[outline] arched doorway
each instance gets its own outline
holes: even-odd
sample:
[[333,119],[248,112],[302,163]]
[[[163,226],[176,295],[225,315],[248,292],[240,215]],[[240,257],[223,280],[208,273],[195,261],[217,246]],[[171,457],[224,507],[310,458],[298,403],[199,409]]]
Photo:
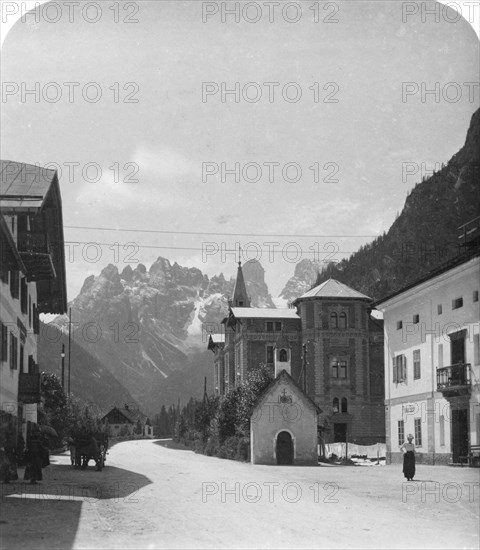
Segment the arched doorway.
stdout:
[[282,431],[277,435],[276,446],[276,452],[277,464],[282,465],[289,465],[293,464],[294,453],[294,449],[292,437],[290,433],[286,431]]

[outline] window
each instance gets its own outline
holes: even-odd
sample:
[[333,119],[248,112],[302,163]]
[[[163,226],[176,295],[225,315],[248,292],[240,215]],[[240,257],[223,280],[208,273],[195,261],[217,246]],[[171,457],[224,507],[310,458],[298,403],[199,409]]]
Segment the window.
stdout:
[[282,362],[286,362],[288,361],[288,357],[287,350],[282,348],[279,352],[279,361]]
[[395,383],[406,382],[406,357],[403,355],[399,355],[393,358],[393,382]]
[[11,332],[10,335],[10,368],[13,370],[17,369],[17,359],[18,361],[17,354],[17,339]]
[[413,317],[413,324],[418,324],[419,322],[419,314],[414,314]]
[[339,411],[339,400],[338,398],[334,398],[333,401],[333,411],[334,413],[338,413]]
[[282,323],[280,322],[267,321],[266,324],[266,330],[269,332],[274,332],[272,331],[280,332],[282,329]]
[[274,328],[274,323],[270,321],[267,321],[266,324],[266,330],[269,332],[273,332]]
[[479,334],[475,334],[473,338],[473,348],[474,364],[476,365],[480,364],[480,336]]
[[452,300],[452,309],[458,309],[462,307],[463,307],[463,297],[462,297]]
[[32,320],[33,324],[33,328],[34,334],[39,334],[39,317],[38,310],[36,304],[33,304],[33,314],[32,312],[33,318]]
[[414,434],[415,440],[415,445],[418,447],[422,446],[422,437],[421,422],[421,418],[418,418],[414,419],[414,426],[415,436]]
[[421,377],[421,371],[420,354],[420,350],[414,350],[413,353],[413,359],[414,375],[414,379],[420,379]]
[[398,445],[400,446],[404,444],[405,438],[404,422],[403,420],[399,420],[398,423]]
[[339,328],[343,329],[347,328],[347,316],[345,312],[341,312],[339,316]]
[[336,312],[331,312],[330,317],[330,328],[333,329],[337,329],[338,327],[338,317]]
[[473,302],[478,302],[479,299],[479,295],[478,290],[475,290],[473,293]]
[[336,360],[334,360],[331,365],[332,377],[334,378],[338,378],[338,361]]
[[403,323],[400,319],[400,321],[397,321],[397,330],[398,330],[402,329],[403,325]]
[[19,298],[19,272],[17,271],[11,271],[10,274],[10,291],[12,298],[17,299]]
[[28,358],[28,372],[29,374],[33,374],[36,373],[36,366],[35,362],[33,358],[33,355],[29,355]]
[[343,413],[347,413],[348,411],[348,405],[347,400],[345,397],[341,399],[341,412]]
[[0,360],[6,362],[8,357],[7,347],[8,345],[8,332],[7,325],[4,324],[0,322],[1,330],[1,349],[0,351],[1,355]]
[[437,307],[437,314],[440,315],[442,314],[442,304],[438,304]]
[[445,419],[443,415],[441,415],[439,419],[440,437],[440,446],[445,446]]
[[443,344],[439,344],[438,347],[438,368],[443,368]]
[[243,307],[243,301],[238,301],[238,307]]
[[272,345],[267,345],[266,348],[266,360],[267,364],[270,363],[270,364],[274,362],[274,346]]
[[343,379],[347,378],[347,362],[344,360],[340,360],[334,359],[331,364],[331,370],[332,378],[336,378],[337,379],[339,378]]
[[27,314],[28,308],[28,288],[27,284],[26,279],[25,277],[22,277],[20,283],[20,301],[21,311],[23,314]]
[[24,371],[24,345],[22,344],[20,344],[20,351],[19,364],[20,372],[23,373]]

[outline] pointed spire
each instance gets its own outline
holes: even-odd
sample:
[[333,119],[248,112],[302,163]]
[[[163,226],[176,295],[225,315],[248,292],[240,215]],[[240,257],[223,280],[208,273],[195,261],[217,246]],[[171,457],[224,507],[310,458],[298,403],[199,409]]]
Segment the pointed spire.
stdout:
[[233,294],[232,307],[250,307],[250,301],[247,293],[241,265],[240,254],[239,252],[239,257],[237,273]]

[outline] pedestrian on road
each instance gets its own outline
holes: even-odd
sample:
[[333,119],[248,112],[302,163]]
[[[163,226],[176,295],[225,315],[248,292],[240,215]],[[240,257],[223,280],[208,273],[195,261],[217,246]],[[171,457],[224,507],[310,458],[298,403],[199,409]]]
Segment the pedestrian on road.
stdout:
[[409,434],[407,437],[408,442],[406,442],[399,448],[403,453],[403,471],[405,478],[409,481],[413,480],[415,473],[415,445],[412,443],[413,439],[413,435]]
[[40,433],[37,427],[37,429],[32,430],[29,443],[25,453],[26,463],[24,478],[24,480],[30,479],[30,484],[35,484],[43,479],[42,473],[42,469],[45,459],[45,452],[44,447],[42,444]]

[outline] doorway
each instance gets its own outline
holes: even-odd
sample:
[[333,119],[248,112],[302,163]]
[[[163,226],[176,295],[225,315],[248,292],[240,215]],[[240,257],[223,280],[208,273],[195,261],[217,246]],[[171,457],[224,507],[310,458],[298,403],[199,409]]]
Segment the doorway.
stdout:
[[277,436],[276,446],[276,450],[277,464],[282,465],[292,465],[294,456],[294,450],[292,437],[290,433],[286,431],[281,431]]
[[461,462],[460,457],[466,457],[468,454],[468,409],[455,409],[451,411],[452,417],[452,460],[455,464]]
[[347,424],[345,423],[334,423],[333,429],[334,433],[333,432],[334,438],[334,442],[346,442],[347,434]]

